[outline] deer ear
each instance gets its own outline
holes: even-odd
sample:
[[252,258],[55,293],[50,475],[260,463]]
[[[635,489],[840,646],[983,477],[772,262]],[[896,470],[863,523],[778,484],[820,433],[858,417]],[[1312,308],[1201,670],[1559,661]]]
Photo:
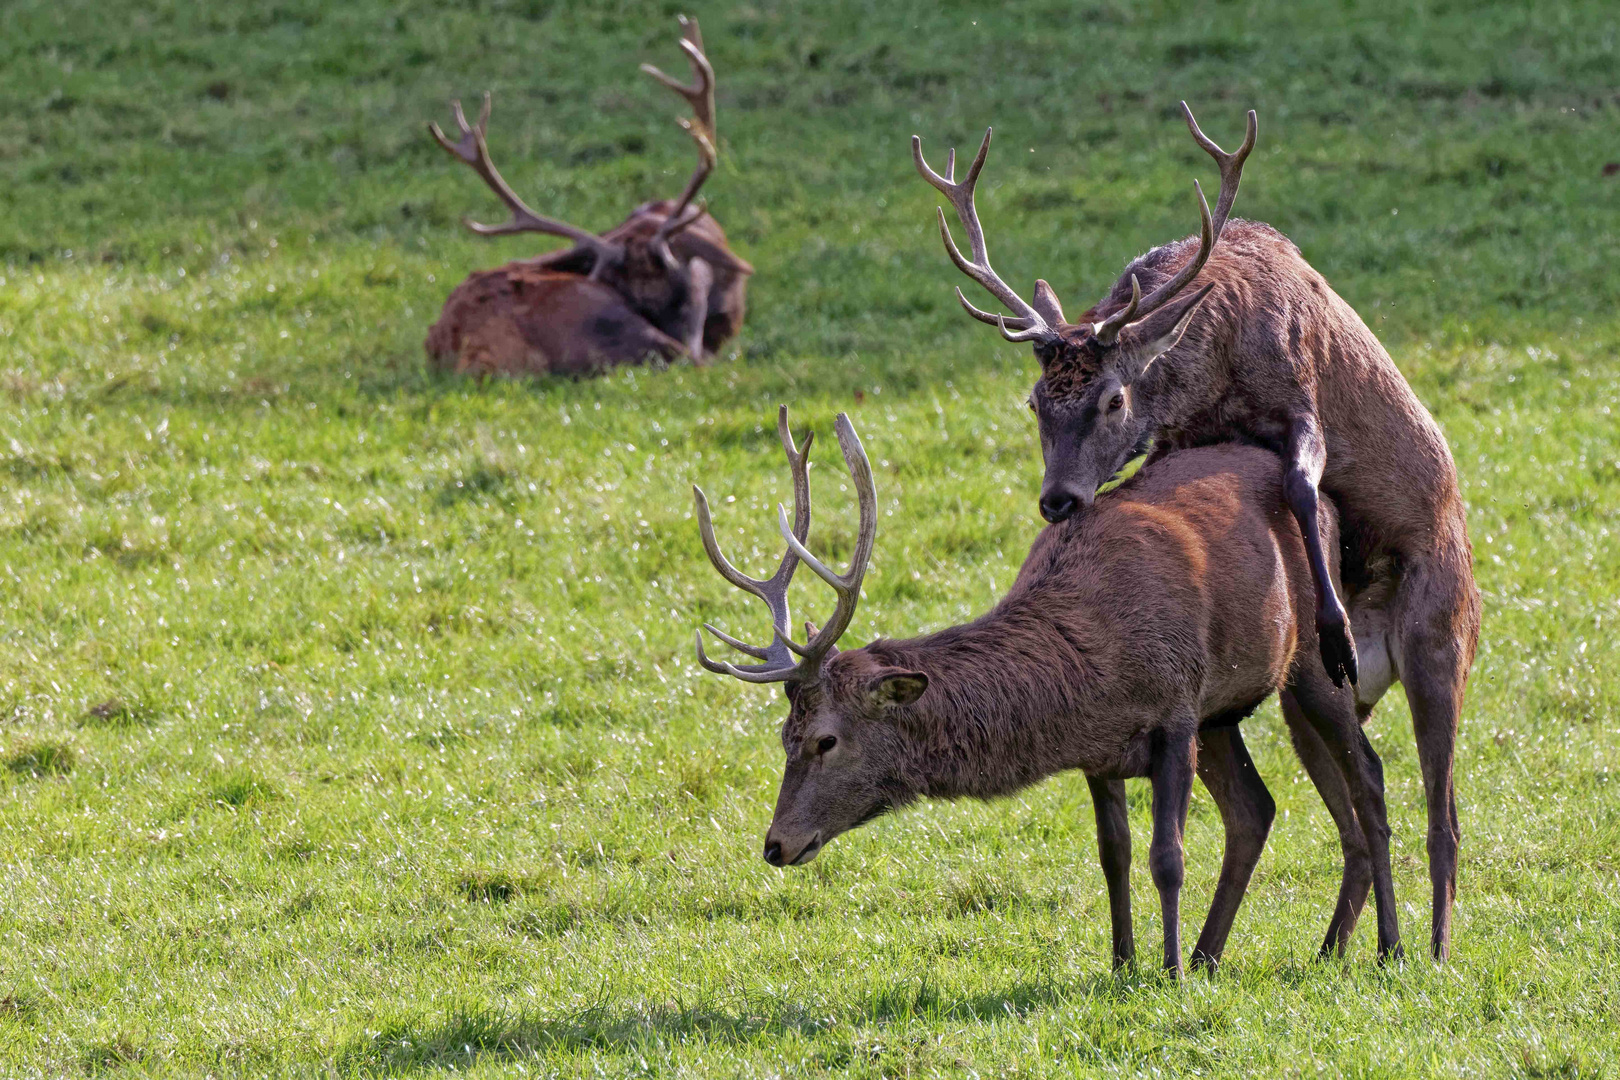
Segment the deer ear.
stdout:
[[1044,279],[1037,279],[1032,301],[1032,305],[1043,318],[1054,327],[1067,322],[1065,318],[1059,301],[1054,291]]
[[881,706],[909,705],[918,700],[927,689],[929,679],[924,673],[913,671],[891,671],[872,679],[868,684],[867,692],[870,700]]
[[[1160,357],[1176,346],[1203,302],[1215,286],[1213,282],[1204,286],[1185,303],[1175,321],[1167,330],[1152,338],[1130,342],[1131,360],[1128,382],[1140,376]],[[1127,330],[1147,329],[1141,325],[1149,320],[1144,319],[1141,323],[1128,325]],[[1163,326],[1163,317],[1153,320]]]

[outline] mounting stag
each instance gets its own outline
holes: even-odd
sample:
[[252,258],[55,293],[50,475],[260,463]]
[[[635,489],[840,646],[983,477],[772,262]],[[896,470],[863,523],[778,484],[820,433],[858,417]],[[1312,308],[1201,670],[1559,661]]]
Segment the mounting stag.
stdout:
[[[1109,891],[1115,965],[1134,959],[1128,880],[1130,841],[1123,779],[1147,775],[1152,783],[1153,828],[1149,864],[1164,912],[1164,964],[1180,974],[1179,895],[1183,879],[1182,838],[1195,770],[1219,805],[1228,835],[1213,907],[1192,956],[1195,966],[1216,963],[1272,822],[1274,807],[1235,726],[1274,691],[1282,690],[1296,747],[1340,827],[1346,860],[1340,896],[1323,950],[1342,953],[1371,883],[1376,891],[1379,956],[1399,955],[1380,762],[1361,732],[1351,691],[1333,685],[1309,654],[1315,638],[1311,577],[1299,531],[1286,511],[1276,458],[1253,446],[1209,448],[1175,454],[1097,501],[1094,513],[1050,526],[1039,535],[1009,592],[990,612],[970,623],[911,640],[883,640],[840,653],[834,644],[853,618],[875,539],[877,503],[869,461],[846,415],[835,426],[859,501],[859,527],[850,569],[837,574],[805,548],[811,522],[808,452],[795,448],[783,407],[777,427],[793,476],[795,518],[780,507],[778,524],[788,549],[771,579],[751,579],[727,562],[717,546],[707,498],[694,486],[698,523],[707,554],[722,578],[765,601],[772,618],[772,641],[757,647],[704,624],[715,637],[760,663],[739,665],[709,658],[698,633],[697,656],[703,667],[753,683],[783,682],[791,708],[782,730],[786,768],[763,856],[775,866],[806,864],[835,836],[918,798],[997,798],[1070,768],[1085,772],[1093,795],[1101,862]],[[790,638],[789,584],[801,561],[835,590],[832,617],[802,645]],[[1321,532],[1337,535],[1331,503],[1319,506]]]
[[[1287,505],[1302,530],[1316,588],[1315,621],[1323,663],[1337,685],[1350,678],[1363,720],[1395,680],[1404,685],[1412,714],[1428,809],[1427,845],[1433,898],[1431,952],[1440,961],[1448,956],[1460,839],[1453,776],[1459,713],[1478,638],[1480,606],[1457,474],[1443,434],[1372,332],[1285,236],[1266,225],[1228,217],[1257,128],[1252,110],[1243,146],[1229,155],[1203,134],[1182,102],[1191,136],[1218,163],[1222,186],[1213,217],[1195,181],[1202,218],[1201,234],[1158,247],[1132,261],[1104,299],[1070,323],[1048,282],[1040,279],[1028,304],[992,270],[972,195],[990,145],[989,130],[963,181],[954,180],[954,150],[943,177],[925,164],[919,138],[913,137],[914,165],[952,204],[970,240],[971,262],[957,249],[941,208],[939,222],[947,253],[960,269],[1013,311],[1011,316],[983,312],[956,293],[971,316],[999,327],[1007,340],[1031,342],[1042,372],[1029,399],[1037,418],[1046,468],[1039,508],[1048,521],[1063,521],[1091,503],[1098,486],[1151,444],[1155,454],[1231,440],[1257,443],[1282,455]],[[1342,522],[1342,584],[1350,614],[1335,591],[1329,564],[1332,543],[1316,526],[1320,492],[1336,502]],[[1201,273],[1204,285],[1190,296],[1182,293]]]
[[460,136],[454,143],[434,123],[428,126],[437,143],[476,172],[512,212],[509,221],[496,226],[467,221],[470,230],[486,237],[535,232],[573,240],[572,248],[473,274],[452,292],[426,341],[427,352],[438,365],[469,374],[581,374],[616,365],[687,356],[701,363],[738,331],[745,313],[746,280],[754,268],[729,250],[722,229],[694,198],[716,164],[714,73],[704,52],[697,20],[684,18],[681,44],[695,76],[692,85],[683,84],[648,64],[641,69],[682,97],[692,106],[693,118],[678,120],[697,146],[698,164],[679,197],[642,204],[620,225],[600,235],[535,213],[510,188],[491,161],[486,138],[491,101],[487,93],[477,123],[469,125],[459,101],[452,104]]

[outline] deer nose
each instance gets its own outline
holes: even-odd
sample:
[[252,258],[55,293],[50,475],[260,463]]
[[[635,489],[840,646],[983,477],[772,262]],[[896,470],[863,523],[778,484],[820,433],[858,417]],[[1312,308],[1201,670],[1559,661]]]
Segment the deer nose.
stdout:
[[773,840],[768,840],[763,855],[768,864],[777,867],[784,866],[781,844]]
[[1039,509],[1044,519],[1050,523],[1056,523],[1066,520],[1076,512],[1080,505],[1080,500],[1072,493],[1060,490],[1043,494],[1039,502]]

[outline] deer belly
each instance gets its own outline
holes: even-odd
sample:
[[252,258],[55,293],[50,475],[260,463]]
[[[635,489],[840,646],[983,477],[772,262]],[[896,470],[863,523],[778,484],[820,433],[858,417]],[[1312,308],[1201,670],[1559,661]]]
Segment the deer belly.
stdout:
[[1352,603],[1349,614],[1357,655],[1358,677],[1355,693],[1358,706],[1371,709],[1399,678],[1399,641],[1393,633],[1393,619],[1389,610],[1382,606],[1362,606]]
[[1279,571],[1268,587],[1237,603],[1232,603],[1213,624],[1208,638],[1204,681],[1199,703],[1201,721],[1230,713],[1240,720],[1283,684],[1297,646],[1299,610],[1290,598],[1287,573]]

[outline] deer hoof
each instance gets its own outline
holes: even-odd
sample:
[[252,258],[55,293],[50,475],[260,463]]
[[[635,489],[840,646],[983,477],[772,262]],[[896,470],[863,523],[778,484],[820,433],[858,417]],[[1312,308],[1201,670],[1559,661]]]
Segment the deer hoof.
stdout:
[[1343,687],[1346,679],[1353,685],[1357,683],[1357,660],[1354,642],[1344,616],[1341,611],[1336,617],[1332,614],[1318,620],[1319,649],[1325,670],[1336,687]]

